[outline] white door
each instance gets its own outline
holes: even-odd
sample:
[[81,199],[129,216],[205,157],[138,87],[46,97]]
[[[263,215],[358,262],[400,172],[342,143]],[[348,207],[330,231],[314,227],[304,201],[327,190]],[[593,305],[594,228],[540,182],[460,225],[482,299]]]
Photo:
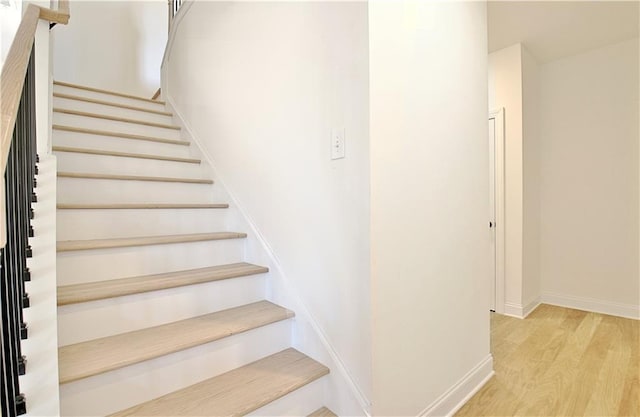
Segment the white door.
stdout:
[[489,138],[488,142],[489,150],[489,207],[488,226],[490,230],[490,311],[496,311],[496,279],[497,277],[496,270],[496,184],[496,122],[495,117],[488,120],[489,134]]

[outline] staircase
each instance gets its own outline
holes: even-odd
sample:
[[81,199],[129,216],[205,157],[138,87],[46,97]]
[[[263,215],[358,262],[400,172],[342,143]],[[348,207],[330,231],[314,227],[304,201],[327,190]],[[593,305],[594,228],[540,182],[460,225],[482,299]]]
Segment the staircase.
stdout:
[[57,259],[58,293],[59,377],[62,415],[167,416],[305,415],[324,416],[335,415],[324,407],[324,378],[329,368],[291,347],[292,311],[265,300],[268,268],[246,262],[244,244],[247,234],[231,227],[235,222],[222,192],[212,181],[208,166],[196,156],[197,150],[181,136],[163,102],[54,81],[53,148],[58,160]]

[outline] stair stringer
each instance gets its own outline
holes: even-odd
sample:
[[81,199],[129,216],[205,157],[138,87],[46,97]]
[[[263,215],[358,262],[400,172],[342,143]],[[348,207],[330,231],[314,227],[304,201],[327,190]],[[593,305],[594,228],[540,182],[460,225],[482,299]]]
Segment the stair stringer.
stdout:
[[327,380],[324,392],[324,404],[338,415],[350,416],[371,415],[371,402],[359,387],[324,332],[299,295],[292,280],[287,277],[278,258],[256,225],[217,171],[215,161],[211,154],[205,150],[193,129],[176,106],[168,88],[163,84],[163,98],[166,102],[167,110],[174,113],[174,123],[182,128],[182,138],[193,143],[190,149],[193,156],[203,158],[210,171],[210,178],[214,179],[217,188],[224,201],[230,202],[229,226],[238,230],[247,231],[244,259],[248,262],[254,262],[268,267],[266,299],[294,311],[296,315],[292,324],[292,346],[319,361],[330,369],[331,373],[323,378]]
[[36,235],[28,240],[33,252],[33,257],[29,259],[27,265],[31,274],[31,281],[25,285],[30,298],[30,307],[24,310],[24,318],[29,328],[29,337],[22,342],[23,349],[22,353],[27,357],[27,373],[20,377],[21,390],[27,397],[27,416],[60,415],[58,376],[58,350],[56,288],[56,181],[57,163],[55,155],[47,154],[43,148],[39,146],[40,160],[38,164],[37,186],[36,191],[38,202],[33,205],[34,213],[32,224]]

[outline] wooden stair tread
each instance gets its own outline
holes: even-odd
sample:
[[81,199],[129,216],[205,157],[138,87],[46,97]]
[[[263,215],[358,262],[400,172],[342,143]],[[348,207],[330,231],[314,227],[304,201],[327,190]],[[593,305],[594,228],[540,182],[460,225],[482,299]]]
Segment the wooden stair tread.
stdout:
[[52,129],[55,130],[95,135],[128,139],[140,140],[145,141],[186,146],[190,146],[189,142],[182,140],[178,140],[154,137],[134,134],[101,130],[82,128],[70,126],[53,124]]
[[109,90],[101,89],[93,87],[86,86],[53,80],[53,84],[56,85],[73,88],[100,93],[112,95],[127,98],[158,104],[165,105],[165,102],[160,100],[154,100],[143,97],[128,94]]
[[238,263],[166,273],[78,284],[57,287],[57,302],[59,306],[98,300],[171,288],[259,274],[268,272],[268,268],[243,262]]
[[178,178],[170,177],[163,177],[141,176],[129,175],[107,174],[88,173],[66,172],[58,172],[56,176],[64,178],[89,179],[125,180],[138,181],[165,182],[174,182],[196,184],[213,184],[213,180],[207,179]]
[[267,301],[261,301],[254,303],[167,324],[85,342],[59,348],[59,381],[63,384],[183,350],[227,337],[272,323],[294,317],[293,312]]
[[124,117],[107,115],[95,113],[85,112],[76,110],[59,108],[53,108],[53,112],[72,115],[92,118],[96,118],[113,121],[121,122],[125,123],[136,124],[154,127],[177,130],[182,130],[179,126],[147,121],[135,119],[125,118]]
[[114,414],[110,417],[138,416],[241,416],[251,412],[329,373],[328,368],[294,349],[290,348],[234,370]]
[[57,203],[57,209],[224,209],[229,208],[229,204],[223,203],[185,203],[181,204],[179,203],[124,203],[102,204],[70,203]]
[[109,106],[122,108],[132,110],[151,113],[166,116],[172,116],[174,115],[170,112],[155,110],[123,104],[100,100],[96,99],[73,95],[54,92],[53,97],[78,101],[81,101],[96,104]]
[[105,239],[83,240],[57,241],[57,251],[60,252],[86,250],[128,247],[165,244],[197,242],[215,240],[220,240],[242,238],[248,237],[245,233],[229,232],[216,232],[212,233],[205,233],[189,234],[139,237]]
[[334,413],[329,409],[325,407],[322,407],[309,415],[308,417],[337,417],[335,413]]
[[95,149],[80,148],[61,146],[53,146],[52,149],[55,152],[80,153],[85,154],[108,156],[156,160],[176,162],[197,164],[201,164],[201,160],[193,158],[183,158],[159,155],[142,154],[111,151]]

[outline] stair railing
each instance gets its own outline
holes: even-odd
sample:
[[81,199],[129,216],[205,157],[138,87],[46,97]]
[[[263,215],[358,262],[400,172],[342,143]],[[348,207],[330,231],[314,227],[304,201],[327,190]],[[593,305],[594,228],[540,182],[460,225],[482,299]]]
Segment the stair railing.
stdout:
[[28,338],[28,328],[23,319],[23,309],[29,307],[29,297],[25,290],[25,282],[30,281],[30,272],[27,266],[27,258],[32,256],[29,239],[34,233],[31,223],[33,216],[32,203],[38,201],[35,193],[38,156],[36,152],[36,126],[35,61],[34,46],[36,29],[39,19],[49,21],[50,25],[58,23],[67,24],[69,19],[69,6],[67,0],[59,0],[57,11],[29,4],[24,14],[4,63],[0,77],[0,167],[4,176],[0,181],[0,307],[2,319],[0,325],[0,408],[2,416],[13,417],[26,413],[26,400],[20,389],[19,376],[26,373],[26,359],[22,354],[21,340]]

